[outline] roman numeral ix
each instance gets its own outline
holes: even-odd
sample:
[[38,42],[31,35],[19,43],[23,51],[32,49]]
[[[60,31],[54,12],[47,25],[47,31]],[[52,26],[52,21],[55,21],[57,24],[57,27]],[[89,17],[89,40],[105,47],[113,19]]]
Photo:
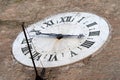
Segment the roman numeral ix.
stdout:
[[[23,47],[25,48],[21,48],[22,51],[26,56],[29,52],[28,46]],[[32,52],[32,47],[30,43],[30,48]]]

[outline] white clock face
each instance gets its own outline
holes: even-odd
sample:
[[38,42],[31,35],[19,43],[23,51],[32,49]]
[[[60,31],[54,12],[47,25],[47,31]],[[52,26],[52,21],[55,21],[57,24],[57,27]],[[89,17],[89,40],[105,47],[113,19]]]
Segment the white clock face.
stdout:
[[[29,39],[29,43],[31,47],[32,54],[36,65],[38,67],[55,67],[64,65],[76,62],[77,61],[81,60],[89,56],[99,50],[107,40],[109,36],[110,29],[109,28],[109,24],[102,18],[94,14],[81,12],[71,12],[67,13],[63,13],[53,16],[47,18],[31,25],[26,29],[27,35]],[[23,32],[21,32],[17,37],[13,44],[13,54],[16,59],[21,63],[28,66],[33,66],[29,52],[25,38]]]

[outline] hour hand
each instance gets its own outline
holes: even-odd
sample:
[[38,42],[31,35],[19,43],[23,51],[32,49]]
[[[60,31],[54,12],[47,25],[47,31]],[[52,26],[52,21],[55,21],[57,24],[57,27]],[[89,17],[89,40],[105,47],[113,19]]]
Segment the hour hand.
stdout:
[[84,37],[84,35],[83,34],[75,35],[65,34],[61,34],[49,33],[40,33],[43,35],[48,35],[52,37],[56,37],[58,39],[66,38],[70,38],[74,37],[75,38],[79,38],[79,39]]

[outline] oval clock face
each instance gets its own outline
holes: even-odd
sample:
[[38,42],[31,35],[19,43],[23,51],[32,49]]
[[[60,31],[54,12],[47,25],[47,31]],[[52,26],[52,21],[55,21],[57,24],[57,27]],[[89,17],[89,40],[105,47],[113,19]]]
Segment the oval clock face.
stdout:
[[[66,13],[62,13],[57,15],[51,16],[29,26],[28,27],[26,30],[29,41],[30,46],[34,60],[37,67],[54,67],[66,65],[83,59],[89,56],[99,50],[107,40],[110,32],[109,25],[104,19],[94,14],[82,12],[70,12]],[[23,31],[17,37],[13,44],[12,50],[13,52],[14,57],[21,63],[28,66],[33,66],[29,52]]]

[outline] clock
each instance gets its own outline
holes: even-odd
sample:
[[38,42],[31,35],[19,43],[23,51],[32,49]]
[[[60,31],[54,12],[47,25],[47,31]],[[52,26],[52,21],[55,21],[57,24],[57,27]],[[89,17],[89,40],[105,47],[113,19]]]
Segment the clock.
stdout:
[[[110,33],[110,26],[108,22],[103,18],[94,14],[86,12],[69,12],[65,13],[62,13],[48,17],[42,20],[30,25],[26,28],[28,39],[32,53],[34,61],[37,67],[46,67],[44,68],[51,67],[56,67],[65,65],[73,63],[81,60],[95,53],[105,44],[109,37]],[[25,38],[23,32],[21,32],[17,37],[14,42],[12,47],[12,51],[15,58],[18,61],[23,64],[29,66],[33,66]]]

